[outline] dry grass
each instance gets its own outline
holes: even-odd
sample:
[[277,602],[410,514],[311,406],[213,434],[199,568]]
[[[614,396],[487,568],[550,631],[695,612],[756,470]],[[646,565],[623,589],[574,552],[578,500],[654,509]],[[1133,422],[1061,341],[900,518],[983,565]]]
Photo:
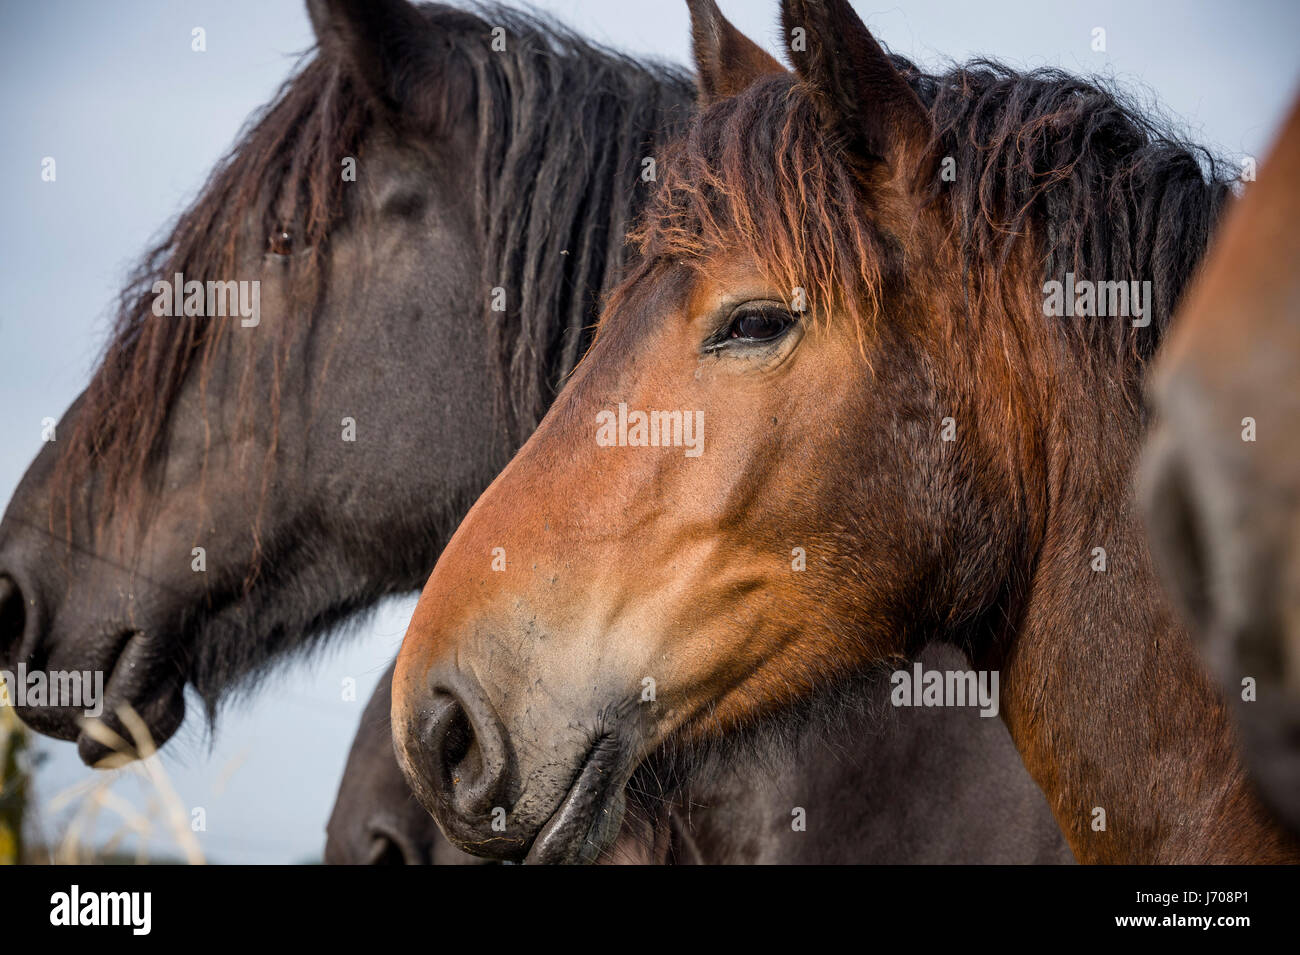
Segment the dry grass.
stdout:
[[8,701],[7,688],[0,678],[0,865],[11,865],[19,862],[23,854],[23,832],[30,778],[29,756],[30,734],[18,719]]
[[[129,836],[137,839],[135,862],[148,865],[154,845],[166,839],[189,865],[206,864],[201,848],[189,822],[189,815],[163,767],[152,737],[142,719],[128,706],[117,711],[120,721],[132,738],[128,742],[97,719],[88,719],[82,724],[88,734],[114,751],[96,766],[101,771],[56,795],[49,806],[53,813],[73,806],[73,813],[51,856],[55,864],[99,864],[118,854]],[[141,779],[149,796],[143,811],[112,790],[126,775]],[[96,848],[85,842],[105,813],[115,815],[120,823],[104,844]]]

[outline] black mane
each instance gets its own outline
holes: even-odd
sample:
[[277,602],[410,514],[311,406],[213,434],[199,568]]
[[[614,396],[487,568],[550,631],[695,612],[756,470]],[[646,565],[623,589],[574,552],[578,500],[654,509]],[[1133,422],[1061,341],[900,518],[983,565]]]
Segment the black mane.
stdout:
[[498,362],[498,389],[515,440],[523,442],[551,402],[560,382],[581,356],[603,296],[618,280],[625,254],[627,231],[654,185],[640,180],[643,158],[689,119],[696,89],[688,74],[677,68],[637,61],[594,45],[543,18],[492,6],[481,11],[488,23],[507,27],[509,55],[489,52],[485,43],[473,46],[475,85],[488,108],[480,110],[478,181],[482,194],[480,227],[487,255],[483,280],[485,297],[495,286],[506,289],[506,312],[488,312],[489,339]]
[[[478,117],[475,181],[485,259],[483,301],[503,423],[517,442],[530,432],[580,354],[602,293],[620,272],[626,228],[651,184],[639,182],[640,161],[666,127],[686,121],[694,87],[680,69],[639,62],[589,43],[540,16],[487,5],[473,13],[433,3],[419,8],[438,44],[473,76],[469,89]],[[234,275],[237,246],[249,222],[259,238],[290,226],[294,245],[290,276],[301,311],[300,320],[281,323],[284,350],[310,320],[322,286],[322,252],[347,210],[339,157],[359,155],[380,114],[348,71],[330,58],[308,52],[272,101],[249,120],[231,151],[215,166],[198,198],[137,266],[121,296],[114,327],[61,460],[57,494],[67,501],[92,468],[102,474],[109,504],[133,494],[162,438],[170,409],[187,375],[210,364],[228,323],[194,318],[153,319],[153,282],[179,272],[196,279]],[[418,90],[445,117],[456,89]],[[505,288],[506,312],[491,311],[491,288]],[[490,48],[493,26],[506,28],[505,51]]]

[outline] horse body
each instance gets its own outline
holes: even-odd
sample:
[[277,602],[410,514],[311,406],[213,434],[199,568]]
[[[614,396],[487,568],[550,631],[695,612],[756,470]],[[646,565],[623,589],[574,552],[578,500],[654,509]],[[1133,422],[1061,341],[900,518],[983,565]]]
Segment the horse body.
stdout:
[[[465,517],[427,582],[394,670],[392,722],[397,754],[416,793],[455,844],[487,856],[585,862],[613,842],[646,785],[765,726],[779,727],[811,700],[854,697],[854,676],[942,639],[1001,676],[1001,716],[1079,860],[1103,862],[1297,861],[1297,844],[1273,823],[1247,780],[1222,701],[1159,586],[1130,492],[1131,470],[1144,434],[1141,378],[1228,193],[1214,169],[1105,91],[1057,73],[1018,75],[983,63],[931,78],[885,54],[845,1],[782,3],[793,76],[717,40],[713,56],[697,56],[705,107],[660,165],[661,183],[639,233],[642,256],[606,305],[594,344],[538,428]],[[1045,282],[1073,274],[1094,282],[1151,282],[1151,308],[1144,316],[1075,310],[1073,323],[1051,315]],[[600,429],[625,408],[696,415],[705,436],[698,456],[640,433],[612,444]]]
[[1190,618],[1207,660],[1231,701],[1256,780],[1269,803],[1296,833],[1300,830],[1300,632],[1300,564],[1297,560],[1300,464],[1294,437],[1300,433],[1300,400],[1296,388],[1300,335],[1300,281],[1294,266],[1300,259],[1300,189],[1300,106],[1296,104],[1258,177],[1227,217],[1159,361],[1151,388],[1160,421],[1148,444],[1142,486],[1154,547],[1168,579]]
[[[1018,766],[1019,758],[1002,726],[969,710],[936,708],[901,717],[885,704],[890,692],[888,674],[878,673],[864,681],[860,706],[811,719],[781,740],[764,740],[696,767],[683,787],[652,800],[626,823],[617,840],[597,861],[604,864],[1059,864],[1073,862],[1041,795]],[[389,721],[391,666],[363,714],[327,830],[325,862],[341,864],[460,864],[489,861],[460,851],[447,841],[414,795],[395,758]],[[965,666],[962,655],[938,645],[924,649],[918,658],[932,670]],[[916,795],[902,812],[900,797]]]

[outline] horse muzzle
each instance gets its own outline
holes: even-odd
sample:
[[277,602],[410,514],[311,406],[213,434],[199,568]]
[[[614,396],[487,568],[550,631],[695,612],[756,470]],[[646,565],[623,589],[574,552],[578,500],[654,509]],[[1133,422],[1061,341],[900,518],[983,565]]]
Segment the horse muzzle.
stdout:
[[436,819],[445,836],[462,851],[484,857],[532,863],[592,863],[617,839],[625,808],[624,787],[633,767],[608,714],[621,707],[604,707],[590,729],[578,727],[555,712],[556,720],[547,726],[545,696],[535,685],[520,692],[527,698],[507,723],[477,679],[462,669],[435,666],[418,698],[394,710],[394,742],[401,763],[414,792]]

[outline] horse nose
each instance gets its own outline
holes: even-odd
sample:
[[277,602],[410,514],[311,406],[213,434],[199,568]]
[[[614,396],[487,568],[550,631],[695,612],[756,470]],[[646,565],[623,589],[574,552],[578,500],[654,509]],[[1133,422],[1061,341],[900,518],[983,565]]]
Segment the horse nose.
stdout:
[[[40,617],[41,605],[36,601],[34,588],[20,584],[12,574],[0,570],[0,668],[21,683],[25,672],[29,674],[46,669],[51,646],[42,630]],[[34,703],[29,696],[25,702],[16,682],[8,687],[9,700],[17,707],[15,711],[22,721],[36,731],[59,739],[75,740],[80,732],[79,724],[62,706]],[[44,678],[48,680],[49,694],[55,694],[53,678],[44,673]]]
[[459,672],[444,674],[432,681],[432,697],[424,716],[420,744],[424,752],[425,783],[441,808],[469,826],[489,828],[493,816],[511,807],[512,757],[505,731],[496,713],[476,681]]
[[412,839],[399,827],[387,824],[387,820],[373,822],[370,827],[372,839],[365,860],[365,864],[379,866],[402,865],[426,865],[432,863],[428,853],[421,844]]
[[27,630],[28,615],[25,596],[14,578],[8,574],[0,571],[0,669],[7,669],[10,665],[26,659],[32,655],[34,648],[24,645],[24,635]]

